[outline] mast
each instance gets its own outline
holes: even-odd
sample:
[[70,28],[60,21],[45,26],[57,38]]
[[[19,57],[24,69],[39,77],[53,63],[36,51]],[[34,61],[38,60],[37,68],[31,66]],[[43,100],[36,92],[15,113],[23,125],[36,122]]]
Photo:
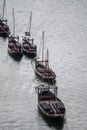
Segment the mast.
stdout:
[[3,5],[3,9],[2,16],[2,20],[4,20],[4,18],[5,6],[6,0],[4,0]]
[[58,87],[56,86],[54,86],[54,93],[57,97],[57,93]]
[[42,33],[42,63],[43,65],[44,55],[44,30]]
[[15,38],[15,19],[14,12],[14,8],[12,8],[13,18],[13,35]]
[[[48,77],[49,77],[50,76],[49,71],[49,57],[48,48],[47,50],[47,58],[45,64],[46,62],[46,66],[48,70]],[[48,78],[48,82],[49,82],[49,78]]]
[[47,48],[47,62],[46,60],[48,68],[49,70],[49,53]]
[[29,31],[31,35],[31,28],[32,16],[32,10],[31,13],[30,18],[30,22]]

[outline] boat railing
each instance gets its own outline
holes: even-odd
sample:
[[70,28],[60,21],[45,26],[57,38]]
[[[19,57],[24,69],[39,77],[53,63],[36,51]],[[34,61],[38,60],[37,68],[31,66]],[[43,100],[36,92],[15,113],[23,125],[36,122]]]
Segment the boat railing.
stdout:
[[57,86],[53,86],[44,84],[42,84],[40,85],[35,88],[38,95],[38,98],[41,91],[52,91],[56,97],[57,95],[57,91],[58,87]]

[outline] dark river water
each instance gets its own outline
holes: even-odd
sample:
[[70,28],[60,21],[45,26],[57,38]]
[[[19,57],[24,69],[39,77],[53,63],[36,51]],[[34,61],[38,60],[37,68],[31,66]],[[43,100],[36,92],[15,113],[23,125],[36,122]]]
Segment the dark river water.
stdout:
[[[34,39],[34,43],[38,46],[38,54],[39,56],[39,51],[41,39],[43,29],[45,33],[45,48],[49,50],[49,59],[50,65],[53,69],[57,75],[56,84],[58,87],[58,95],[60,99],[64,102],[66,109],[66,118],[64,123],[54,122],[45,121],[38,111],[37,104],[37,94],[34,88],[42,82],[35,76],[33,68],[31,62],[32,60],[23,55],[22,59],[19,61],[14,60],[13,58],[8,55],[8,40],[0,38],[0,130],[87,130],[87,0],[6,0],[6,6],[5,13],[8,20],[8,24],[12,32],[12,8],[14,7],[15,10],[16,34],[20,36],[20,43],[23,36],[29,25],[29,19],[31,10],[33,15],[32,20],[32,25],[31,34]],[[0,0],[0,7],[2,7],[3,0]]]

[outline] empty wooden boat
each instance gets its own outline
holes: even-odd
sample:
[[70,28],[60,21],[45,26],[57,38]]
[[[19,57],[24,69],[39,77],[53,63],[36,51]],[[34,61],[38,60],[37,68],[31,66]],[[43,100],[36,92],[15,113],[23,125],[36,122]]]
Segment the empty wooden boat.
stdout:
[[19,36],[15,36],[15,21],[14,12],[14,8],[13,11],[13,35],[9,36],[8,41],[8,51],[10,55],[16,57],[14,58],[19,57],[21,58],[23,54],[23,49],[20,43],[19,42]]
[[19,42],[19,36],[15,37],[17,36],[11,36],[13,35],[9,36],[8,41],[8,51],[10,55],[16,57],[14,58],[18,57],[22,57],[23,53],[23,50],[21,44]]
[[36,59],[35,62],[35,72],[39,77],[45,81],[54,83],[55,79],[56,79],[56,75],[52,69],[50,68],[48,59],[48,49],[47,52],[47,57],[45,60],[44,57],[44,32],[43,30],[42,37],[43,42],[42,49],[42,59],[40,60],[41,59]]
[[37,54],[37,48],[35,44],[34,43],[33,44],[34,40],[35,39],[31,38],[31,27],[32,15],[32,11],[30,17],[30,22],[29,29],[26,33],[25,31],[25,35],[22,40],[23,52],[24,54],[30,57],[35,57]]
[[6,0],[4,0],[3,5],[3,7],[2,12],[3,12],[1,17],[0,18],[0,36],[4,38],[9,36],[10,32],[9,26],[7,24],[7,19],[4,17],[5,7]]

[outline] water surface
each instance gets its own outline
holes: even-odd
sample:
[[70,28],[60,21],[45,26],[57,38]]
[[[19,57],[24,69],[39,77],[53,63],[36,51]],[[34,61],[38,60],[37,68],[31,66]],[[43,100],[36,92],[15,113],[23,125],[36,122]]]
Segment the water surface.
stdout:
[[[29,17],[32,10],[33,15],[32,24],[31,34],[34,39],[34,43],[38,46],[38,55],[40,46],[42,31],[45,30],[45,51],[48,47],[49,51],[49,57],[50,65],[55,72],[57,76],[57,80],[56,84],[58,87],[58,95],[60,99],[64,102],[66,109],[66,117],[67,123],[65,120],[64,124],[49,122],[43,119],[41,115],[39,114],[37,106],[37,95],[34,88],[42,82],[35,76],[33,68],[31,63],[31,59],[30,59],[25,56],[24,55],[20,61],[15,60],[8,55],[8,40],[3,40],[5,39],[0,38],[0,130],[59,130],[87,130],[87,110],[86,112],[87,104],[87,1],[85,0],[54,0],[55,1],[49,0],[19,0],[7,0],[6,4],[6,8],[5,12],[7,17],[9,26],[12,33],[12,8],[14,7],[15,11],[16,27],[16,34],[20,36],[20,43],[22,38],[22,37],[29,26]],[[0,0],[0,7],[1,7],[3,0]]]

